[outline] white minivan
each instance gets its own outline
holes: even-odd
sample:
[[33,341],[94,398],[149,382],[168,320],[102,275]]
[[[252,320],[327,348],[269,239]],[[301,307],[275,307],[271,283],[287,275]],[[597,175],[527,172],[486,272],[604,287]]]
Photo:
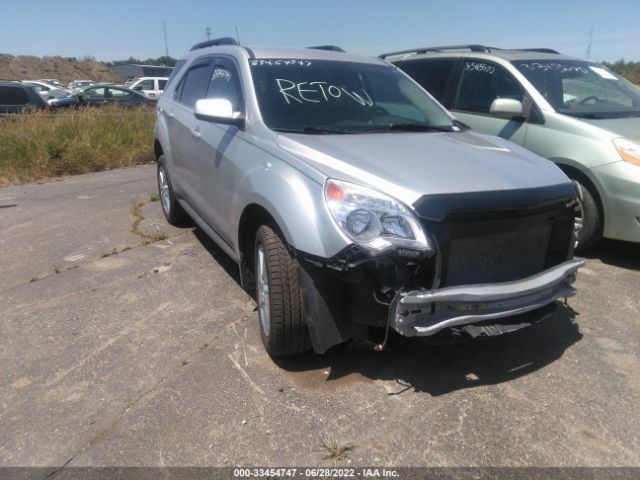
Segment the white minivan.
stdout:
[[163,92],[168,79],[168,77],[142,77],[137,79],[128,87],[143,94],[149,98],[158,98]]

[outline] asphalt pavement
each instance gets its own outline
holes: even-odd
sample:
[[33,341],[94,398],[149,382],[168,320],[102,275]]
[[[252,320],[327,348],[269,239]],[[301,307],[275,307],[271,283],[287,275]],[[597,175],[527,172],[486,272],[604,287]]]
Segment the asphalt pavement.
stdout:
[[[46,466],[54,478],[66,468],[82,466],[284,466],[288,465],[491,466],[640,466],[640,245],[607,241],[591,252],[577,280],[578,295],[545,322],[513,334],[468,344],[432,346],[393,336],[389,351],[380,353],[334,349],[322,357],[313,354],[273,361],[261,346],[254,300],[240,288],[236,265],[197,228],[171,228],[150,196],[155,190],[155,165],[71,177],[60,181],[0,188],[0,466]],[[344,452],[340,459],[328,459],[332,450]]]

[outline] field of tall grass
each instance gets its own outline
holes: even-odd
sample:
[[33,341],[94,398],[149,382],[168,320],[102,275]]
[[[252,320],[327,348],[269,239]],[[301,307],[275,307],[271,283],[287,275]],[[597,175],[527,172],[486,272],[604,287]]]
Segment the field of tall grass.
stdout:
[[46,111],[0,117],[0,186],[34,181],[52,177],[84,173],[147,163],[154,160],[153,141],[154,110],[148,107],[128,108],[115,106],[64,111]]

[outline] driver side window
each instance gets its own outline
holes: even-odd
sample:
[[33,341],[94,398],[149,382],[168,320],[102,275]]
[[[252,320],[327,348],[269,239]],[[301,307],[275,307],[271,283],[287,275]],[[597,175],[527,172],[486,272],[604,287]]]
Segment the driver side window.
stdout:
[[83,96],[86,98],[98,99],[105,98],[105,88],[101,87],[101,88],[88,89],[83,92]]
[[241,110],[241,97],[236,72],[234,67],[230,65],[215,64],[209,80],[206,98],[213,99],[220,98],[230,100],[234,112]]
[[500,66],[491,62],[486,62],[481,60],[465,59],[458,89],[451,109],[483,114],[489,114],[492,102],[498,98],[508,98],[523,101],[525,94],[524,90],[514,78]]

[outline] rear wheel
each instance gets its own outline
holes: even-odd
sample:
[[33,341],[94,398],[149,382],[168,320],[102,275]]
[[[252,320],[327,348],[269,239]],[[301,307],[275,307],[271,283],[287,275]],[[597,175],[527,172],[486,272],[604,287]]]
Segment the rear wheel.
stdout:
[[582,226],[578,234],[578,244],[577,251],[581,252],[598,243],[601,237],[602,225],[600,210],[596,201],[594,193],[584,184],[577,180],[574,180],[579,186],[582,192],[582,199],[578,201],[578,205],[576,209],[576,214],[575,221]]
[[292,257],[279,234],[271,226],[263,225],[257,231],[255,243],[255,272],[256,294],[260,324],[261,337],[267,352],[273,356],[290,355],[304,352],[310,349],[309,337],[304,317],[302,303],[302,295],[298,281],[298,264]]
[[190,219],[188,215],[177,201],[167,170],[165,156],[161,155],[158,159],[157,164],[157,180],[162,210],[165,217],[170,224],[177,226],[182,226],[188,223]]

